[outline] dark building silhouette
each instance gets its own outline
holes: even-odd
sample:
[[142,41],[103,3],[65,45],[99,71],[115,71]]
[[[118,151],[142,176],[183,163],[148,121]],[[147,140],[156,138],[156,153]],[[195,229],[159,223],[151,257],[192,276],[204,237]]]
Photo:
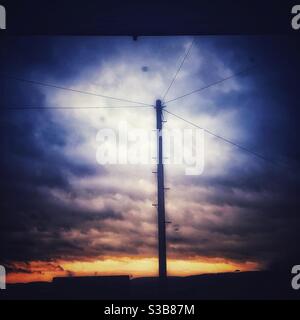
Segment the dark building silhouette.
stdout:
[[266,271],[264,272],[238,272],[202,275],[183,277],[168,277],[164,288],[161,287],[159,278],[153,277],[138,278],[132,279],[128,276],[101,276],[79,277],[64,277],[54,278],[52,282],[39,282],[24,284],[13,284],[7,285],[7,290],[0,290],[0,299],[4,300],[17,299],[40,299],[44,300],[51,299],[72,299],[81,300],[90,299],[105,300],[112,299],[121,300],[168,299],[185,300],[190,299],[201,300],[224,299],[300,299],[300,291],[292,290],[289,273],[270,272]]

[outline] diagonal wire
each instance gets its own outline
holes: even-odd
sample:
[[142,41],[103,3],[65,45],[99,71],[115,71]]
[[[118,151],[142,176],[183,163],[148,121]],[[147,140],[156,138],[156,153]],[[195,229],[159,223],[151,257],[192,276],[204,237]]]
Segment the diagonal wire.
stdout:
[[35,85],[37,85],[59,89],[67,91],[79,93],[87,95],[95,96],[104,98],[109,99],[138,104],[149,106],[153,106],[152,105],[140,102],[128,100],[127,99],[119,98],[114,97],[96,93],[80,90],[75,89],[56,85],[51,84],[38,81],[30,80],[22,78],[12,76],[4,74],[5,73],[0,73],[1,76],[12,80],[29,83]]
[[201,129],[213,136],[226,142],[227,143],[232,145],[255,156],[256,157],[268,162],[272,163],[274,165],[284,166],[287,167],[282,163],[278,162],[268,158],[263,155],[260,154],[232,141],[217,134],[213,133],[213,132],[202,127],[188,120],[184,119],[184,118],[165,109],[164,110],[165,112],[174,116],[186,122],[191,125]]
[[170,100],[165,103],[169,103],[180,99],[193,94],[204,90],[208,88],[219,84],[230,79],[240,75],[252,69],[258,65],[253,65],[244,69],[232,74],[229,76],[225,78],[223,78],[215,82],[209,84],[205,86],[198,89],[192,91],[176,98]]
[[167,95],[175,81],[183,65],[191,50],[194,44],[195,40],[194,37],[190,45],[183,58],[181,63],[174,76],[171,82],[164,95],[162,100],[164,101]]
[[25,107],[0,107],[0,111],[9,110],[37,110],[56,109],[69,109],[74,110],[79,109],[77,110],[88,109],[114,109],[133,108],[137,109],[140,108],[154,108],[151,106],[107,106],[83,107],[54,107],[34,106],[27,106]]

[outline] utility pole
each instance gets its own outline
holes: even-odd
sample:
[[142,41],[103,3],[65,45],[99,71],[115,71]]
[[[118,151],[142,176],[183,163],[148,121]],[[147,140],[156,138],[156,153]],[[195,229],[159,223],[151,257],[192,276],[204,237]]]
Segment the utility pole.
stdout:
[[157,154],[158,158],[157,165],[157,202],[158,224],[158,242],[159,264],[159,278],[164,281],[167,277],[167,270],[166,247],[166,232],[165,209],[165,196],[164,177],[163,154],[162,124],[163,123],[162,116],[162,112],[163,108],[161,100],[156,100],[156,118],[157,140]]

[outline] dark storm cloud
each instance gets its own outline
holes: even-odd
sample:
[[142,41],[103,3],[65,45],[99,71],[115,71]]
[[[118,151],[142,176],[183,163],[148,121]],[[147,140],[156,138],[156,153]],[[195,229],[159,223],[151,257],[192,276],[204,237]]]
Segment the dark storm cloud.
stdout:
[[[17,261],[44,260],[60,257],[66,253],[74,256],[86,254],[84,244],[63,237],[61,230],[79,229],[83,230],[95,221],[99,222],[108,219],[122,219],[122,215],[109,209],[98,212],[61,206],[55,197],[46,193],[43,188],[56,188],[68,193],[72,197],[77,196],[69,182],[68,174],[82,177],[97,174],[101,175],[105,172],[100,166],[91,166],[77,162],[65,156],[63,149],[66,144],[66,130],[53,121],[50,111],[4,110],[11,107],[34,106],[41,107],[45,106],[45,98],[39,89],[31,85],[18,83],[1,78],[1,124],[0,128],[1,156],[0,160],[1,174],[0,186],[1,192],[1,216],[0,229],[2,243],[0,256],[2,262]],[[27,76],[37,70],[41,73],[48,73],[51,68],[51,77],[65,79],[74,75],[74,65],[56,57],[67,50],[62,40],[58,40],[62,45],[53,47],[53,40],[42,41],[26,39],[7,38],[1,49],[1,71],[8,71],[13,74],[27,73]]]
[[[300,158],[298,138],[299,134],[299,118],[298,79],[300,72],[299,50],[293,38],[229,37],[199,38],[202,54],[205,60],[200,73],[208,83],[219,80],[216,71],[218,67],[210,57],[217,56],[231,70],[238,71],[252,64],[258,65],[237,79],[244,87],[240,92],[220,92],[216,94],[214,106],[196,106],[192,108],[196,114],[221,115],[223,111],[233,108],[239,112],[239,124],[248,134],[244,137],[236,137],[235,141],[284,164],[277,166],[252,158],[247,167],[237,167],[232,163],[227,174],[216,176],[184,177],[177,183],[185,186],[187,192],[191,186],[200,186],[212,191],[204,196],[199,195],[199,203],[217,207],[205,217],[206,212],[197,212],[202,219],[185,219],[184,223],[194,231],[186,234],[181,226],[178,233],[170,231],[168,236],[170,256],[182,257],[191,256],[222,257],[242,261],[257,260],[267,266],[275,267],[288,264],[300,258],[298,249],[300,220],[299,213],[299,166]],[[66,128],[57,124],[48,111],[5,111],[1,109],[1,152],[0,165],[1,213],[0,230],[1,244],[0,259],[8,264],[13,261],[92,258],[110,254],[137,255],[142,252],[154,252],[156,242],[137,224],[128,226],[121,210],[110,207],[99,210],[85,209],[76,205],[62,204],[49,189],[60,190],[75,202],[80,197],[92,200],[97,192],[104,197],[115,192],[109,188],[96,190],[91,188],[81,189],[70,182],[70,176],[82,177],[98,175],[100,180],[106,173],[103,168],[82,163],[67,157],[63,150],[66,145]],[[82,38],[6,38],[1,46],[0,61],[2,71],[39,80],[49,80],[54,83],[71,83],[81,71],[81,66],[88,68],[115,54],[114,49],[122,47],[122,42],[108,40],[110,45],[97,44],[97,40]],[[19,83],[0,77],[1,93],[1,106],[21,106],[25,105],[44,106],[46,99],[41,90],[29,84]],[[161,57],[168,58],[161,47],[153,41]],[[203,97],[211,98],[210,90],[201,92]],[[228,210],[235,213],[232,219],[227,216]],[[109,236],[111,243],[100,241]],[[141,67],[144,72],[148,71],[148,67]]]
[[[221,256],[242,260],[255,258],[269,267],[289,267],[300,260],[299,248],[300,206],[299,194],[300,180],[299,126],[298,122],[300,109],[297,94],[298,80],[300,72],[300,63],[298,55],[300,44],[292,37],[227,37],[208,40],[207,51],[222,52],[222,58],[225,64],[238,71],[253,63],[255,67],[240,77],[241,82],[247,81],[248,85],[240,94],[220,94],[215,109],[203,106],[205,112],[218,113],[234,105],[238,109],[240,122],[249,134],[246,140],[236,136],[235,141],[245,145],[271,159],[270,163],[251,158],[253,163],[258,162],[257,166],[251,166],[244,168],[235,168],[234,163],[228,175],[211,178],[199,177],[199,184],[212,188],[215,191],[208,196],[204,202],[224,207],[238,208],[238,213],[234,220],[227,224],[225,212],[221,224],[211,221],[204,223],[201,219],[200,226],[195,226],[200,232],[196,235],[190,235],[182,239],[174,234],[174,241],[183,244],[174,249],[174,252],[194,255]],[[202,93],[209,96],[209,92]]]
[[[32,268],[30,264],[26,262],[21,262],[23,263],[13,264],[8,264],[6,265],[6,269],[7,273],[34,274],[32,273],[38,274],[42,274],[45,272],[42,270],[32,270]],[[43,266],[48,272],[60,272],[65,271],[60,265],[50,262],[46,263],[44,263]]]
[[[207,51],[222,53],[222,59],[225,65],[232,68],[235,73],[246,68],[248,70],[237,78],[241,81],[248,81],[247,85],[240,94],[220,94],[218,98],[217,111],[221,111],[234,105],[239,112],[240,121],[250,134],[249,139],[246,143],[259,152],[268,155],[272,158],[279,159],[283,161],[294,160],[300,164],[299,145],[297,140],[298,126],[297,120],[300,115],[299,103],[296,95],[300,68],[298,53],[300,49],[300,43],[293,37],[276,36],[264,37],[220,37],[208,40]],[[209,66],[206,65],[208,79],[215,74],[209,71]],[[204,112],[214,112],[207,107]],[[210,91],[206,91],[203,95],[208,95]],[[210,79],[209,82],[219,79]]]
[[185,223],[179,228],[179,232],[170,232],[168,240],[171,244],[170,252],[176,257],[184,255],[192,257],[202,256],[211,257],[224,257],[238,261],[250,261],[254,260],[266,267],[279,268],[288,268],[299,261],[300,257],[298,246],[300,239],[299,231],[300,221],[300,209],[299,190],[300,186],[299,173],[294,173],[277,166],[273,167],[260,169],[252,167],[250,171],[246,170],[230,171],[229,176],[213,177],[202,176],[188,179],[186,189],[190,186],[200,185],[210,191],[205,196],[199,194],[199,204],[214,206],[209,210],[199,210],[194,217],[187,211],[184,215],[190,219],[188,226],[192,226],[193,231],[184,232]]

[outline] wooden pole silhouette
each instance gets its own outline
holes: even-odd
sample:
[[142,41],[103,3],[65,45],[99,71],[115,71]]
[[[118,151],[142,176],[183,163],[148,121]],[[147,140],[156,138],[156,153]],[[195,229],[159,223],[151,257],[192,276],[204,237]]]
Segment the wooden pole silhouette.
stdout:
[[156,100],[156,118],[157,140],[158,144],[157,149],[158,153],[157,170],[157,202],[158,224],[158,242],[159,264],[159,279],[166,279],[167,275],[167,269],[166,246],[166,232],[165,209],[165,198],[164,177],[163,154],[163,148],[162,125],[162,111],[163,107],[161,101],[162,100]]

